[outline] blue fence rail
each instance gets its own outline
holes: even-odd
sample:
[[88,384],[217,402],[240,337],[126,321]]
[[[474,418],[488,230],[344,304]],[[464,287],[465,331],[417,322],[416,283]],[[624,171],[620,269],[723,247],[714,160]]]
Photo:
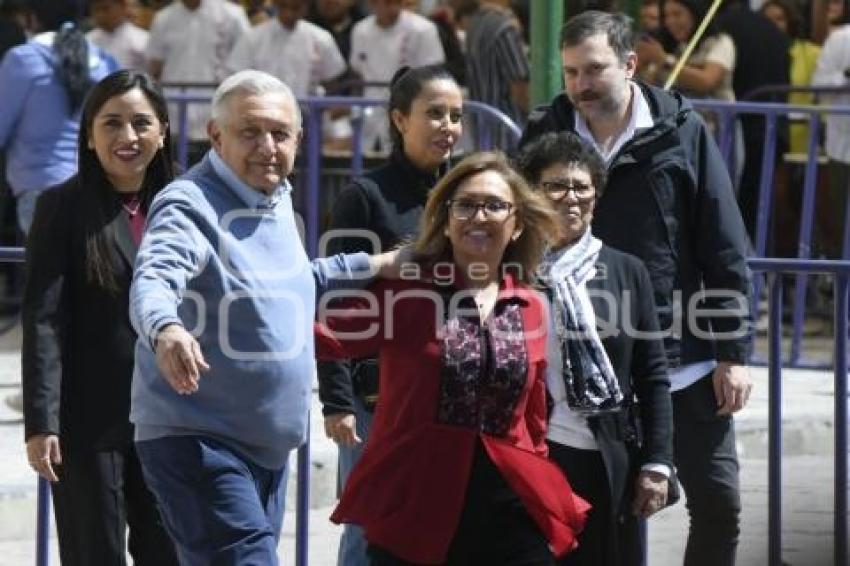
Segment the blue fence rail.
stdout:
[[[775,211],[775,176],[779,128],[779,120],[793,114],[806,116],[809,132],[805,166],[797,250],[797,259],[812,259],[816,190],[819,163],[821,123],[824,116],[850,116],[850,107],[805,106],[774,103],[726,102],[703,100],[693,100],[694,105],[701,110],[715,112],[719,118],[718,144],[731,172],[734,168],[734,138],[735,120],[742,115],[758,115],[764,118],[764,142],[761,156],[746,156],[747,159],[761,158],[761,176],[757,194],[756,228],[753,244],[755,257],[765,257],[769,256],[768,243],[772,215]],[[802,355],[802,339],[809,272],[803,271],[795,274],[792,335],[790,352],[786,360],[789,365],[796,367],[829,367],[822,362],[804,359]],[[843,229],[841,259],[850,261],[850,198],[843,213]],[[757,277],[754,282],[753,296],[757,304],[762,292],[764,277]],[[814,93],[823,89],[808,89]],[[824,90],[831,93],[834,89]]]
[[766,275],[769,282],[769,344],[768,367],[769,381],[768,404],[768,565],[781,566],[782,518],[782,323],[783,279],[786,274],[828,274],[834,276],[834,452],[834,565],[848,566],[850,559],[848,552],[848,496],[848,401],[847,354],[848,326],[848,292],[850,288],[850,261],[796,260],[753,258],[748,261],[752,271]]

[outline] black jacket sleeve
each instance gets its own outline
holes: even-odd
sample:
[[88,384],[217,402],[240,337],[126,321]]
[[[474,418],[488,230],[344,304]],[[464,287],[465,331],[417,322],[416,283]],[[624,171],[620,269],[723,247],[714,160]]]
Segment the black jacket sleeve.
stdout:
[[655,308],[653,289],[648,272],[639,260],[634,260],[636,279],[635,278],[632,300],[637,301],[637,312],[636,329],[648,337],[635,339],[631,372],[634,391],[638,401],[639,413],[643,435],[643,445],[641,449],[640,464],[653,463],[663,463],[673,467],[672,450],[672,410],[667,362],[663,344],[659,334],[659,323]]
[[[344,413],[354,413],[354,394],[351,371],[353,365],[347,360],[340,361],[321,361],[317,364],[320,400],[323,406],[323,415],[328,415]],[[358,178],[341,192],[332,210],[329,230],[362,230],[371,225],[371,209],[365,187],[370,181]],[[373,253],[379,250],[370,250],[369,240],[350,234],[341,234],[330,239],[327,248],[327,255],[365,251]]]
[[547,104],[539,105],[532,110],[529,114],[527,122],[517,146],[518,150],[522,150],[526,145],[541,135],[548,132],[557,131],[558,127],[552,112],[552,108]]
[[[702,272],[705,289],[705,318],[710,320],[718,360],[746,364],[751,342],[752,322],[750,310],[751,274],[746,262],[749,240],[734,194],[729,175],[719,150],[703,122],[694,112],[691,117],[694,145],[691,149],[697,158],[691,161],[699,167],[696,173],[696,193],[694,210],[695,258]],[[699,323],[701,316],[696,321],[700,328],[705,327]],[[693,309],[687,309],[690,317]]]
[[38,434],[60,434],[60,392],[63,369],[63,354],[68,312],[68,300],[66,290],[69,253],[60,247],[68,242],[71,212],[62,206],[62,187],[45,192],[38,200],[26,247],[26,282],[23,295],[22,314],[23,341],[22,348],[22,374],[25,439]]

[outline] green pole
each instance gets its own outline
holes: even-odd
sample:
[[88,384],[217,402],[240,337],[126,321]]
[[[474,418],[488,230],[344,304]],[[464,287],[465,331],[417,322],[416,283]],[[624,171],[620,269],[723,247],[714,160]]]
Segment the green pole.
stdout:
[[564,14],[564,2],[560,0],[532,0],[530,4],[531,14],[531,100],[532,106],[547,102],[562,90],[561,66],[559,44],[559,36]]

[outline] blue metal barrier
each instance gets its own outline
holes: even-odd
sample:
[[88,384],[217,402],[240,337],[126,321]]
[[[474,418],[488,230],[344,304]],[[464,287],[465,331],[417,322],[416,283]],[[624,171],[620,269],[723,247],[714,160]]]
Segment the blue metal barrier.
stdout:
[[[850,107],[805,106],[774,103],[726,102],[712,100],[694,99],[693,103],[696,108],[717,113],[720,119],[719,145],[731,171],[734,167],[731,161],[734,153],[731,149],[733,124],[736,117],[743,115],[759,115],[765,118],[764,144],[761,157],[762,167],[758,194],[755,239],[753,244],[756,257],[767,257],[767,246],[773,201],[774,171],[778,131],[777,120],[791,114],[802,114],[808,116],[809,136],[802,194],[801,220],[798,239],[797,254],[798,259],[811,259],[815,209],[815,203],[821,117],[825,115],[850,116]],[[823,363],[803,359],[801,349],[806,296],[809,272],[801,272],[796,274],[791,347],[788,359],[790,365],[796,367],[825,367]],[[850,260],[850,199],[848,199],[848,207],[844,212],[844,229],[842,259]],[[754,302],[760,298],[763,286],[762,277],[757,277],[754,282]],[[756,156],[747,156],[750,160]]]
[[768,470],[768,565],[781,566],[782,459],[782,292],[784,274],[829,274],[835,276],[834,289],[834,353],[835,357],[834,372],[835,383],[834,398],[834,497],[834,565],[848,566],[850,559],[848,552],[848,496],[848,380],[847,376],[848,304],[848,291],[850,287],[850,261],[792,260],[753,258],[748,261],[752,270],[766,275],[770,283],[769,332],[769,353]]

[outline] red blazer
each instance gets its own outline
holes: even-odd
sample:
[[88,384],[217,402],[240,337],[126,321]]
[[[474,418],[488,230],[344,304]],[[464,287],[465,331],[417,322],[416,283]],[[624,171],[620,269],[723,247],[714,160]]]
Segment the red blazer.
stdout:
[[516,285],[509,275],[503,282],[499,298],[519,297],[528,358],[528,376],[506,436],[501,438],[479,433],[476,429],[437,423],[436,418],[440,392],[441,344],[436,331],[444,324],[435,306],[444,304],[433,286],[424,282],[382,281],[369,288],[375,300],[345,300],[345,307],[325,313],[316,325],[317,353],[320,359],[361,357],[379,352],[380,398],[362,458],[352,472],[331,521],[361,524],[369,541],[408,561],[425,564],[443,563],[459,523],[477,440],[481,441],[487,453],[550,542],[553,552],[559,557],[574,548],[589,505],[574,494],[562,471],[548,459],[546,440],[547,412],[545,386],[546,323],[540,295]]

